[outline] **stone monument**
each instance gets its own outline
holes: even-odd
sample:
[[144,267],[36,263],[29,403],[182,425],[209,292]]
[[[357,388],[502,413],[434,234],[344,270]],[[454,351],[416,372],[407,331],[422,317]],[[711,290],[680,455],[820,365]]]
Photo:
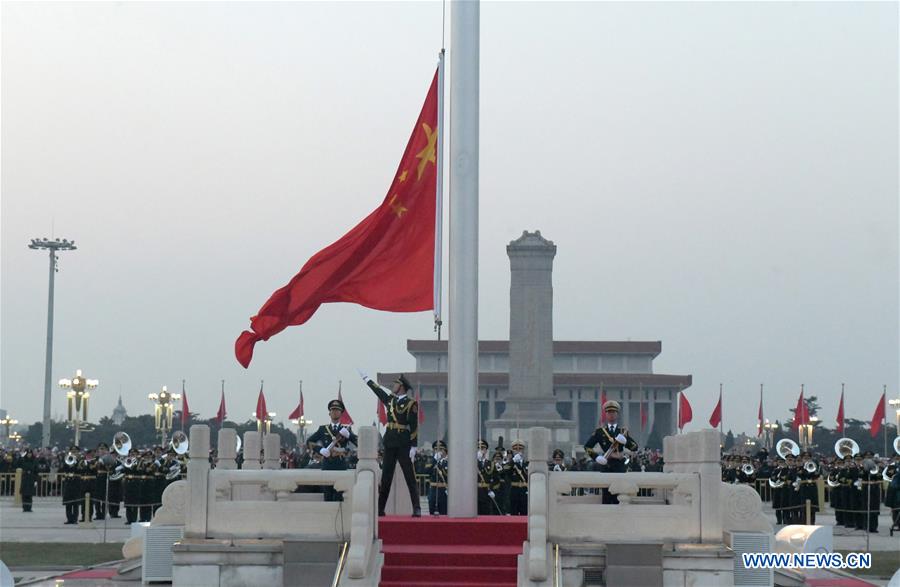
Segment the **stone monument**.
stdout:
[[538,426],[551,430],[551,443],[569,453],[576,439],[572,438],[575,423],[562,418],[556,408],[556,399],[553,393],[553,339],[552,316],[553,311],[552,266],[556,251],[554,243],[542,237],[540,230],[533,233],[524,231],[521,237],[511,242],[507,247],[511,270],[510,303],[509,389],[505,409],[498,419],[485,422],[489,438],[494,439],[503,436],[508,446],[516,437],[524,440],[525,430]]

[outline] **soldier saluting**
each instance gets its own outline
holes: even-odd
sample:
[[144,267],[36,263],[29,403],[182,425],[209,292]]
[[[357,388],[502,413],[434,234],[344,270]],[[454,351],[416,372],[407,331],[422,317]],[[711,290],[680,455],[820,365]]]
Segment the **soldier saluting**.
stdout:
[[[339,422],[346,408],[340,399],[333,399],[328,404],[328,409],[331,422],[320,426],[315,433],[309,436],[307,443],[312,451],[318,446],[318,451],[323,457],[321,468],[325,470],[348,470],[346,459],[349,444],[358,445],[357,437],[348,426],[344,426]],[[327,486],[325,490],[325,501],[343,501],[342,494]]]
[[412,459],[416,456],[418,436],[418,403],[407,395],[413,387],[402,373],[394,382],[392,394],[379,385],[360,370],[361,377],[386,407],[388,421],[383,440],[384,452],[381,481],[379,489],[378,515],[383,517],[396,465],[399,462],[408,488],[413,510],[413,517],[421,517],[421,510]]

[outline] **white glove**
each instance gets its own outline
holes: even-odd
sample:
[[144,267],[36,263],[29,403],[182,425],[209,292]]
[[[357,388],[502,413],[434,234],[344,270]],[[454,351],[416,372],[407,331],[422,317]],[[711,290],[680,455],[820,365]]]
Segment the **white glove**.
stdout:
[[417,451],[417,448],[415,447],[411,447],[409,453],[409,457],[411,460],[414,459]]
[[491,499],[495,498],[495,493],[493,491],[489,491],[488,494]]
[[513,461],[516,463],[521,464],[523,461],[521,454],[517,453],[513,456]]
[[595,460],[598,464],[602,465],[606,465],[607,463],[607,459],[602,455],[598,455]]
[[434,460],[439,463],[442,457],[442,453],[440,451],[436,451],[433,456],[434,456]]
[[363,381],[367,382],[370,380],[369,379],[368,375],[358,368],[357,367],[357,371],[360,376],[363,380]]
[[484,451],[482,450],[478,450],[477,453],[477,459],[480,460],[484,460]]
[[323,447],[323,448],[319,450],[319,453],[324,457],[328,457],[329,455],[329,451],[328,449]]
[[619,444],[624,446],[627,442],[627,438],[622,434],[620,432],[615,438],[615,439]]
[[339,434],[346,439],[350,438],[350,433],[348,429],[346,427],[342,427],[339,431]]

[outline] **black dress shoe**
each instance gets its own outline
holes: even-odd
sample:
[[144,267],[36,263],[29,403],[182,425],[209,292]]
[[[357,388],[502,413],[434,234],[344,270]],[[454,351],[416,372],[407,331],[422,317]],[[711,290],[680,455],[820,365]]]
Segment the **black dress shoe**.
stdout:
[[412,517],[421,517],[421,509],[419,508],[414,508],[412,515]]

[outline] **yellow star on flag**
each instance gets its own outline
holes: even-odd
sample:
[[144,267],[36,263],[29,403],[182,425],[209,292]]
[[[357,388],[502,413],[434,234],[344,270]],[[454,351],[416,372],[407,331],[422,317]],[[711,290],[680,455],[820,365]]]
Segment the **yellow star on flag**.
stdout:
[[436,127],[434,132],[427,123],[421,123],[427,138],[427,144],[420,152],[416,154],[416,158],[420,159],[417,169],[417,180],[421,179],[427,162],[436,163],[436,151],[435,146],[438,135]]
[[406,180],[408,173],[407,169],[406,171],[405,169],[399,176],[398,178],[399,182],[403,182]]
[[402,205],[402,202],[397,201],[398,197],[396,193],[390,198],[389,204],[394,214],[396,214],[398,218],[402,216],[402,214],[408,211],[408,209]]

